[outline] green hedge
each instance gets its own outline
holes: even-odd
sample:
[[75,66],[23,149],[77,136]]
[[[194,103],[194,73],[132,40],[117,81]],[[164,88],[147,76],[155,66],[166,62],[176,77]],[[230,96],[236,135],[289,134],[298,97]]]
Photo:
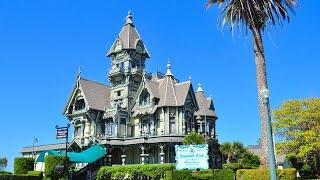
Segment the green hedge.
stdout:
[[213,176],[214,178],[212,179],[219,180],[234,180],[234,178],[235,174],[234,174],[233,170],[229,169],[214,169],[213,172]]
[[212,180],[213,178],[213,174],[211,170],[201,171],[195,171],[195,172],[191,170],[175,170],[171,171],[167,171],[166,174],[166,180]]
[[166,174],[166,180],[187,180],[192,179],[192,171],[190,170],[169,170],[171,171],[167,171]]
[[[266,180],[270,179],[270,174],[268,169],[241,169],[236,172],[236,174],[237,180]],[[277,179],[280,180],[296,180],[296,169],[292,168],[288,168],[290,169],[278,169],[277,172]]]
[[148,165],[135,165],[115,166],[105,166],[100,168],[97,175],[97,180],[114,179],[125,179],[125,178],[129,179],[150,178],[154,180],[158,180],[165,177],[166,172],[173,169],[174,167],[175,166],[169,164],[155,165],[150,164]]
[[21,175],[15,175],[1,174],[0,176],[0,180],[42,180],[42,177],[36,176],[31,176],[23,174]]
[[28,170],[27,175],[32,176],[36,176],[41,177],[42,180],[43,176],[43,172],[41,171],[29,171]]
[[32,158],[21,157],[19,158],[15,158],[14,163],[14,174],[16,175],[25,174],[29,171],[32,171],[34,168],[34,159]]
[[59,173],[55,171],[55,167],[58,165],[64,165],[65,161],[65,157],[63,156],[59,156],[49,155],[45,157],[45,168],[44,172],[46,176],[51,178],[52,179],[58,179],[62,177],[63,177],[63,173],[59,174]]
[[0,171],[0,175],[3,174],[12,174],[12,172],[6,171],[2,171],[4,170]]

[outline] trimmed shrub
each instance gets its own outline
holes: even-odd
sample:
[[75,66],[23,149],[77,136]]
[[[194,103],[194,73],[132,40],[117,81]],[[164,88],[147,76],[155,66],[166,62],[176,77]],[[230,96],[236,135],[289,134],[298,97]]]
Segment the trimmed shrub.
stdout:
[[213,174],[211,170],[201,171],[183,170],[175,170],[171,171],[167,171],[166,174],[166,180],[212,180],[213,178]]
[[235,173],[238,169],[242,169],[243,167],[243,165],[239,163],[226,163],[228,164],[223,164],[223,169],[227,169],[231,170]]
[[43,176],[43,172],[41,171],[28,171],[27,174],[29,176],[37,176],[41,178],[42,180]]
[[65,157],[63,156],[59,156],[49,155],[45,157],[45,168],[44,172],[46,176],[50,177],[52,179],[58,179],[62,177],[63,177],[63,173],[60,173],[56,172],[55,167],[58,165],[64,165],[65,161]]
[[[241,169],[236,172],[236,174],[237,180],[266,180],[270,179],[270,176],[269,169]],[[282,180],[296,180],[296,169],[292,168],[288,168],[290,169],[278,169],[277,172],[277,179]]]
[[192,179],[192,171],[190,170],[174,170],[172,171],[168,171],[166,174],[166,179],[169,180],[187,180]]
[[114,179],[125,179],[123,178],[131,179],[152,178],[150,179],[158,180],[165,177],[165,175],[167,171],[171,171],[174,167],[173,165],[168,164],[154,165],[151,164],[147,165],[135,165],[115,166],[104,166],[99,169],[97,176],[97,180]]
[[19,158],[15,158],[14,163],[14,174],[16,175],[25,174],[29,171],[32,171],[34,168],[34,159],[32,158],[21,157]]
[[0,171],[0,175],[3,174],[12,174],[12,172],[6,171]]
[[196,171],[192,173],[192,179],[197,180],[211,180],[213,179],[213,175],[212,170],[207,170],[205,171]]
[[0,180],[42,180],[42,178],[37,176],[32,176],[21,174],[23,175],[13,175],[1,174],[0,176]]
[[229,169],[214,169],[213,172],[213,179],[218,180],[234,180],[234,178],[235,174],[233,170]]

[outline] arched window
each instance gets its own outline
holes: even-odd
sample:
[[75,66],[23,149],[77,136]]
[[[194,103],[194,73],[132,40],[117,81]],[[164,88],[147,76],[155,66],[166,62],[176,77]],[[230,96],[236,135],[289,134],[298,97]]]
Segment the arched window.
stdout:
[[74,137],[82,137],[83,135],[83,125],[82,125],[80,120],[78,119],[75,120],[74,129]]
[[150,94],[145,90],[144,90],[140,97],[140,106],[146,106],[150,105]]
[[85,101],[83,97],[81,96],[77,98],[75,102],[74,109],[75,110],[77,111],[85,109]]
[[185,118],[184,116],[185,120],[185,134],[189,134],[187,133],[190,132],[192,128],[192,124],[193,114],[188,110],[186,111],[185,112]]

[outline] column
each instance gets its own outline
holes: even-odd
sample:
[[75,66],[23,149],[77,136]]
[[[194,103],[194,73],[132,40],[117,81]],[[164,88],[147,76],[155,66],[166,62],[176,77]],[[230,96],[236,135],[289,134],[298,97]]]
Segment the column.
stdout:
[[159,152],[160,158],[160,164],[164,164],[164,157],[165,155],[164,150],[165,146],[162,144],[161,143],[159,147],[160,149],[160,154]]
[[126,147],[121,147],[122,153],[121,157],[122,159],[122,165],[125,165],[126,155]]
[[140,153],[141,160],[141,164],[145,164],[145,147],[143,145],[139,148],[141,148],[141,155]]

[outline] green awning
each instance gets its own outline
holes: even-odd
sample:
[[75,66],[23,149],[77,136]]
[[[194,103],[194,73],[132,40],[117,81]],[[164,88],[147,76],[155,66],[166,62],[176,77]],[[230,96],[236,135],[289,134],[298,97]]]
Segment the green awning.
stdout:
[[[69,157],[70,162],[75,163],[92,163],[96,161],[106,155],[107,153],[106,149],[103,146],[99,145],[95,145],[79,153],[75,152],[67,152],[67,156]],[[59,151],[53,150],[50,150],[46,151],[42,151],[39,155],[36,161],[37,162],[44,162],[45,157],[46,155],[50,155],[65,156],[65,151],[57,152]]]

